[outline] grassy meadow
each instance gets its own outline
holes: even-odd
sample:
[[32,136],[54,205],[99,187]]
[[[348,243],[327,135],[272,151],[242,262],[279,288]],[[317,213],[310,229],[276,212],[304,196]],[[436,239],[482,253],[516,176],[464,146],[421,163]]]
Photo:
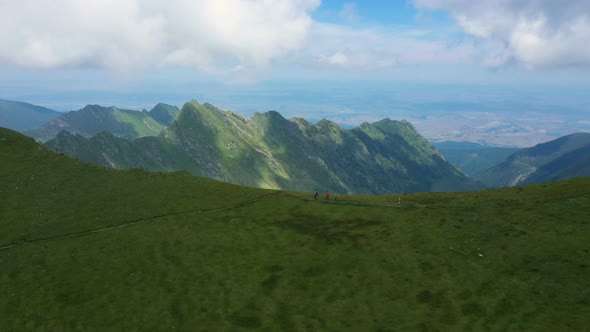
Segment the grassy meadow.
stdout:
[[590,325],[590,178],[506,189],[455,194],[419,194],[395,196],[339,196],[337,201],[312,200],[311,193],[262,190],[226,184],[181,173],[150,173],[140,170],[116,171],[89,165],[49,151],[24,136],[0,128],[0,331],[347,331],[519,331],[585,331]]

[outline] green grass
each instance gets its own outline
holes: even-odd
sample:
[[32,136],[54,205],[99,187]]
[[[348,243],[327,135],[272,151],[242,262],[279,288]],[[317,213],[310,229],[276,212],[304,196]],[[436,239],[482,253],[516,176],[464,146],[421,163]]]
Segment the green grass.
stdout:
[[[492,330],[585,331],[590,324],[590,292],[587,286],[590,273],[589,223],[590,178],[583,178],[537,186],[460,194],[418,194],[401,196],[401,208],[397,196],[340,196],[338,202],[310,201],[311,193],[275,192],[229,185],[178,173],[171,174],[108,170],[80,163],[38,147],[33,141],[12,132],[0,130],[0,246],[12,243],[17,246],[0,250],[0,331],[116,330],[161,331],[307,330],[318,331]],[[34,240],[128,223],[144,218],[144,222],[122,228],[45,241]],[[227,210],[168,215],[230,206]],[[264,197],[249,204],[231,208],[258,197]]]

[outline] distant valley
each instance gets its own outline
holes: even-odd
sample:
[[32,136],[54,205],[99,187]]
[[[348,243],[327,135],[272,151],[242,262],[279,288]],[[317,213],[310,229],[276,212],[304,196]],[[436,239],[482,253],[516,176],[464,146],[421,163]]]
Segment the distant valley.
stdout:
[[460,142],[447,141],[432,144],[443,154],[448,161],[460,167],[469,177],[478,178],[481,173],[503,161],[513,153],[518,152],[518,148],[491,146],[468,142]]

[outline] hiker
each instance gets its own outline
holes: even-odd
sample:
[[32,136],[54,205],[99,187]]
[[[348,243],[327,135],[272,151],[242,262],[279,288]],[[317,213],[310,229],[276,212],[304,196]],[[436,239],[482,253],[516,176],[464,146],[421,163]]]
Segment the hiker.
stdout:
[[330,194],[328,190],[326,193],[325,199],[327,200],[330,200]]
[[313,197],[314,197],[314,201],[315,199],[316,201],[319,196],[319,192],[316,190]]

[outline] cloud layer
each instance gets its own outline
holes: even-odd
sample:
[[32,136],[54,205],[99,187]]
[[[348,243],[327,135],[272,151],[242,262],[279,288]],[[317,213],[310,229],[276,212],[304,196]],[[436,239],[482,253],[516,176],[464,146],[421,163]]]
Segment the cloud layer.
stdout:
[[379,27],[362,28],[352,27],[336,24],[314,23],[305,51],[305,57],[308,64],[328,68],[361,71],[376,71],[396,66],[401,66],[432,63],[456,63],[468,61],[476,55],[475,50],[469,45],[451,45],[431,31],[402,30]]
[[262,66],[276,58],[300,47],[304,42],[312,22],[310,14],[319,4],[320,0],[295,0],[291,1],[269,0],[173,0],[164,2],[153,0],[30,0],[8,1],[1,0],[0,5],[0,61],[36,68],[79,67],[94,67],[121,70],[166,65],[193,66],[203,70],[212,70],[217,67]]
[[0,63],[32,68],[95,68],[122,71],[168,67],[196,68],[202,72],[252,76],[255,70],[276,63],[295,71],[304,68],[355,71],[381,71],[386,68],[427,64],[476,63],[481,55],[485,65],[493,67],[514,63],[523,64],[528,68],[590,65],[590,0],[412,0],[420,14],[438,10],[448,11],[463,31],[474,38],[465,39],[445,23],[435,26],[394,26],[365,24],[354,3],[346,3],[338,14],[341,20],[338,24],[314,21],[311,15],[320,5],[320,0],[173,0],[165,2],[157,0],[0,0]]
[[492,66],[498,66],[513,62],[524,64],[527,68],[561,66],[590,66],[590,48],[587,43],[590,39],[590,1],[582,0],[470,0],[413,0],[417,8],[448,10],[466,33],[480,40],[485,54],[485,64]]

